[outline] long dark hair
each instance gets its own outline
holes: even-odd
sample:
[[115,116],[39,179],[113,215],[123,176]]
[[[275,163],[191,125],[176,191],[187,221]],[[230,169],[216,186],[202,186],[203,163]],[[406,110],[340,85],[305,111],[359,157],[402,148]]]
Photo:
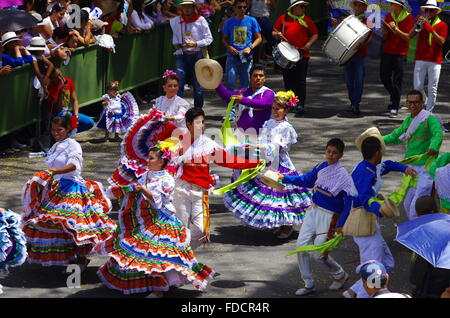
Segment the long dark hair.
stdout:
[[132,0],[133,10],[135,10],[138,14],[141,19],[145,18],[144,17],[143,12],[141,8],[143,3],[144,3],[144,0]]
[[68,117],[62,116],[58,116],[53,118],[52,123],[53,124],[63,127],[66,129],[70,128],[69,127],[69,121]]

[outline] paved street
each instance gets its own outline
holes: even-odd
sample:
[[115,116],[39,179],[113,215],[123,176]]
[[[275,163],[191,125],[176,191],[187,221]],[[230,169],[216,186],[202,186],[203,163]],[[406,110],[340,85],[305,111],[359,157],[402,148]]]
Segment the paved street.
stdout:
[[[209,284],[205,292],[198,292],[190,285],[174,289],[167,293],[167,297],[199,298],[222,297],[295,297],[294,293],[302,284],[298,272],[296,256],[285,257],[286,253],[294,249],[297,232],[287,240],[276,239],[271,232],[253,230],[245,227],[226,210],[220,197],[212,197],[211,201],[212,219],[212,244],[197,251],[197,258],[222,274]],[[327,140],[333,137],[341,137],[347,145],[342,163],[351,171],[362,158],[354,144],[354,139],[365,129],[375,125],[385,134],[398,126],[408,113],[403,110],[397,119],[390,119],[385,112],[389,100],[379,79],[379,60],[368,60],[365,89],[361,109],[365,116],[361,118],[351,118],[343,112],[349,105],[341,67],[332,65],[320,50],[322,41],[315,46],[309,66],[307,100],[307,112],[304,117],[296,118],[291,114],[289,119],[296,129],[299,136],[298,143],[292,148],[290,155],[296,167],[306,172],[323,159],[324,146]],[[12,268],[8,277],[0,279],[5,291],[0,297],[142,297],[146,294],[123,296],[120,292],[109,289],[102,284],[96,274],[97,268],[105,261],[105,257],[94,256],[88,269],[82,276],[81,288],[71,289],[66,286],[66,276],[62,272],[62,267],[45,268],[37,265],[24,264],[20,267]],[[29,159],[25,153],[16,157],[0,158],[0,179],[2,191],[0,206],[21,212],[21,188],[34,172],[45,168],[42,157]],[[107,179],[116,167],[120,156],[120,143],[106,143],[98,144],[91,142],[104,134],[99,129],[95,128],[76,136],[84,151],[84,177],[94,179],[106,185]],[[411,288],[409,282],[410,252],[394,241],[396,231],[392,220],[382,220],[382,232],[395,258],[396,267],[391,276],[391,291],[410,292]],[[356,280],[355,268],[358,263],[357,245],[348,236],[332,254],[350,275],[349,284]],[[450,64],[443,65],[435,112],[442,115],[446,121],[450,119]],[[220,127],[226,105],[212,92],[208,92],[206,100],[207,127]],[[308,297],[341,297],[341,292],[333,292],[326,290],[332,279],[319,269],[315,268],[317,293]],[[400,184],[401,174],[392,173],[385,177],[383,193],[393,192]],[[275,90],[283,89],[281,75],[269,67],[266,85]],[[385,159],[400,160],[404,152],[404,146],[388,146]],[[403,94],[412,87],[413,64],[408,64],[405,68]],[[219,174],[223,186],[232,172],[212,164],[213,171]],[[449,133],[440,151],[450,151]],[[111,216],[117,220],[117,204]],[[394,222],[404,222],[404,214]]]

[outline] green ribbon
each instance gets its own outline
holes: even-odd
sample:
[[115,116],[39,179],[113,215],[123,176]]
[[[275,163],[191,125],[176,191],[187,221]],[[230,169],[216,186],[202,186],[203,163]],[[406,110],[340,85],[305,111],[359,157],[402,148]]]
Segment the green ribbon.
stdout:
[[342,234],[338,233],[334,238],[329,240],[322,244],[318,245],[311,245],[301,246],[294,250],[286,254],[287,257],[296,253],[305,252],[317,251],[321,254],[330,251],[336,247],[344,238]]
[[305,15],[297,16],[288,11],[288,16],[292,18],[297,20],[298,21],[300,25],[305,26],[303,27],[308,28],[308,24],[302,19],[306,16]]
[[[436,17],[434,21],[431,25],[432,28],[441,21],[439,17]],[[431,47],[432,44],[432,38],[433,36],[431,31],[429,34],[429,37],[428,42]]]
[[395,12],[392,11],[391,14],[392,17],[395,22],[397,27],[399,23],[406,19],[409,14],[409,12],[405,9],[403,9],[398,16],[399,17],[396,17]]
[[233,108],[235,99],[233,98],[232,97],[227,107],[225,119],[221,128],[222,140],[225,147],[238,144],[238,141],[236,137],[232,132],[232,129],[230,119],[230,115],[232,108]]
[[216,190],[212,191],[213,194],[218,195],[222,195],[227,192],[232,190],[238,186],[242,184],[247,182],[247,181],[256,177],[260,171],[264,169],[266,166],[266,162],[264,159],[260,159],[259,163],[258,163],[257,167],[250,169],[246,169],[242,171],[238,179],[234,182],[228,185]]

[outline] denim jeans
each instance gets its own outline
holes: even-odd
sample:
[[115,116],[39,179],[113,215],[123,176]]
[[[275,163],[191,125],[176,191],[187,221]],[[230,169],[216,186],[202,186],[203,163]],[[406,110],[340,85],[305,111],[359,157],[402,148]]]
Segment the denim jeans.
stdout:
[[179,86],[178,97],[184,97],[184,86],[186,82],[186,78],[191,78],[191,81],[194,87],[194,106],[199,108],[203,107],[204,100],[203,97],[203,90],[196,78],[195,73],[195,63],[203,57],[201,52],[197,52],[193,54],[185,54],[176,56],[176,67],[175,71],[179,77]]
[[226,67],[227,82],[227,86],[229,90],[234,91],[236,88],[236,82],[237,76],[239,76],[240,84],[240,88],[245,88],[249,87],[250,83],[250,77],[249,72],[253,65],[253,61],[252,56],[245,56],[247,63],[242,63],[241,59],[239,55],[235,56],[235,55],[231,56],[227,55],[226,63]]
[[352,108],[359,109],[360,104],[362,97],[364,85],[365,69],[365,58],[358,53],[356,53],[344,66],[344,75],[347,87],[349,99],[351,103]]

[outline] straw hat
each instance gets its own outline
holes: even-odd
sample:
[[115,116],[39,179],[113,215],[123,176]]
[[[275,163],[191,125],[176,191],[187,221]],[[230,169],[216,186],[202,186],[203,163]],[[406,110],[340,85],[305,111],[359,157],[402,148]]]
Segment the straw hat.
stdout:
[[402,6],[406,8],[406,0],[386,0],[387,2],[395,4]]
[[426,8],[438,10],[438,14],[443,10],[437,6],[437,1],[435,0],[428,0],[425,5],[420,7],[423,12]]
[[10,42],[15,41],[20,41],[19,37],[17,36],[15,32],[8,32],[2,35],[1,39],[2,46],[4,46]]
[[264,174],[260,173],[258,175],[265,184],[271,187],[276,189],[280,189],[280,190],[285,188],[285,186],[279,182],[277,181],[279,180],[278,175],[275,171],[267,170]]
[[38,20],[37,26],[40,26],[48,24],[46,23],[48,22],[44,22],[42,18],[41,14],[37,13],[32,13],[31,15]]
[[352,0],[350,3],[350,7],[354,9],[354,4],[355,2],[359,2],[367,6],[366,7],[368,6],[368,0]]
[[47,48],[45,39],[39,36],[35,37],[34,36],[31,40],[31,43],[27,48],[28,51],[43,51]]
[[400,216],[400,212],[398,208],[392,200],[388,198],[381,195],[379,195],[383,198],[384,202],[381,206],[380,208],[380,212],[383,216],[387,218],[391,218]]
[[386,146],[382,136],[379,130],[375,127],[371,127],[365,131],[359,136],[355,139],[355,143],[358,150],[361,150],[363,141],[367,138],[370,137],[375,137],[380,140],[382,153],[384,153],[386,149]]
[[195,0],[184,0],[177,5],[195,5],[196,1],[195,3]]
[[219,85],[222,80],[223,76],[223,69],[221,65],[215,60],[211,59],[201,59],[196,62],[195,67],[195,73],[197,80],[202,87],[206,89],[216,89]]
[[290,5],[287,9],[288,12],[292,7],[293,7],[299,4],[302,4],[309,5],[309,2],[302,0],[291,0],[291,4]]

